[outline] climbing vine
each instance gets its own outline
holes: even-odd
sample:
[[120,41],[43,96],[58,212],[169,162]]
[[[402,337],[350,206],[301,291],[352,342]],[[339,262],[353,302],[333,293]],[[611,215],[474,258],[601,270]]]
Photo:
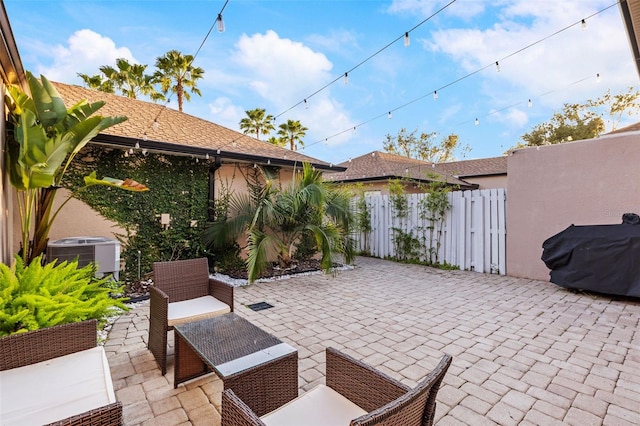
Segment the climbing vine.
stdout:
[[[76,197],[82,200],[106,218],[116,222],[125,229],[125,233],[117,236],[122,246],[121,258],[126,264],[121,278],[130,283],[139,279],[152,270],[153,261],[170,260],[202,256],[205,252],[200,240],[201,227],[207,219],[208,187],[208,165],[186,157],[151,154],[144,155],[140,152],[132,153],[95,146],[85,148],[77,157],[68,173],[69,179],[68,187]],[[98,176],[115,176],[126,175],[148,186],[150,191],[133,195],[123,191],[88,188],[81,191],[77,190],[87,170],[96,171]],[[163,227],[159,219],[161,214],[169,214],[171,220],[168,227]]]

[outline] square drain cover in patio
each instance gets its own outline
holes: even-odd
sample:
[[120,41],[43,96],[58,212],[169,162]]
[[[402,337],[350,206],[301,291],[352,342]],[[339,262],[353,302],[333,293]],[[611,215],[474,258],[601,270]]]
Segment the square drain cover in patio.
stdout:
[[251,309],[255,311],[259,311],[271,308],[274,306],[266,302],[258,302],[260,303],[256,303],[248,305],[247,306]]

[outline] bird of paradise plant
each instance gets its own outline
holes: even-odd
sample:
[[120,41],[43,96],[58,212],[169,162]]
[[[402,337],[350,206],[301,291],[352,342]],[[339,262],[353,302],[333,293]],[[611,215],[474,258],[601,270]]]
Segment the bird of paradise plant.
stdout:
[[[104,105],[103,101],[91,103],[84,100],[67,109],[63,100],[53,85],[43,75],[39,79],[26,72],[30,95],[26,93],[18,86],[13,85],[8,87],[6,98],[8,110],[6,154],[9,177],[12,186],[17,190],[21,229],[21,254],[24,264],[28,264],[46,250],[49,231],[57,215],[68,199],[53,212],[53,206],[56,193],[61,186],[64,174],[77,153],[93,138],[105,129],[127,120],[124,116],[105,117],[93,114]],[[130,179],[124,180],[109,178],[97,179],[95,172],[84,178],[85,186],[105,185],[133,191],[147,191],[147,187]]]

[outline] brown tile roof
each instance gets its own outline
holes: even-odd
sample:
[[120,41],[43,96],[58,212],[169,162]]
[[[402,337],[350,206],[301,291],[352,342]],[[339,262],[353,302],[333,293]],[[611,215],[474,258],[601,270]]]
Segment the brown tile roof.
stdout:
[[[78,86],[54,82],[55,86],[68,107],[84,99],[90,102],[105,101],[105,105],[97,113],[104,116],[123,115],[129,118],[123,123],[110,127],[93,140],[96,142],[125,147],[133,147],[137,141],[141,148],[158,151],[190,155],[217,155],[220,149],[219,156],[237,161],[266,162],[282,165],[292,165],[297,162],[308,162],[321,169],[336,169],[327,163],[308,156],[279,147],[194,116],[171,109],[163,105],[124,97],[88,89]],[[159,125],[155,130],[153,124],[156,117]],[[146,132],[147,140],[143,140]]]
[[470,160],[465,160],[453,162],[441,163],[436,164],[436,169],[441,172],[450,175],[462,178],[476,176],[483,176],[507,174],[507,166],[508,156],[501,156],[499,157],[494,157]]
[[384,180],[398,178],[408,178],[417,181],[425,182],[435,180],[428,175],[434,174],[437,175],[437,179],[445,178],[446,182],[455,185],[459,185],[466,188],[475,186],[454,177],[442,170],[437,169],[439,165],[384,152],[379,151],[375,151],[337,165],[348,168],[345,172],[332,173],[326,176],[326,179],[338,182],[354,182],[363,181]]
[[616,134],[621,133],[637,131],[640,131],[640,122],[618,129],[614,130],[605,134],[606,135]]

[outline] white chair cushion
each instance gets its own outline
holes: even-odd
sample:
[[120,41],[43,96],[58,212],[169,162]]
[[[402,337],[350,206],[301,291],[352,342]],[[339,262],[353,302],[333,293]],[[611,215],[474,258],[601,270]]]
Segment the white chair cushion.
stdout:
[[116,402],[108,362],[102,345],[97,347],[42,362],[0,372],[0,423],[4,426],[14,425],[18,426],[47,424]]
[[328,426],[349,425],[350,421],[367,413],[367,412],[331,388],[321,384],[295,399],[273,411],[262,416],[261,420],[268,426]]
[[204,296],[197,298],[178,302],[168,303],[168,326],[174,326],[180,324],[204,319],[230,312],[230,307],[212,296]]

